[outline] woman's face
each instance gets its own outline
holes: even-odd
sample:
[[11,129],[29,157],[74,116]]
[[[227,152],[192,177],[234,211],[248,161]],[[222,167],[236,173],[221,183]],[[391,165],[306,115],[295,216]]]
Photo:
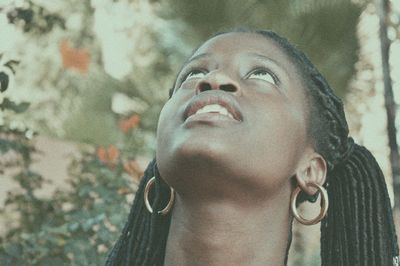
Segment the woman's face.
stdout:
[[227,33],[213,38],[205,42],[187,61],[178,76],[172,98],[166,103],[161,112],[158,125],[156,159],[162,177],[179,192],[189,191],[195,193],[205,190],[222,193],[242,190],[256,194],[265,195],[278,192],[282,186],[288,187],[290,178],[294,174],[307,146],[306,138],[307,104],[299,72],[286,54],[274,41],[253,33]]

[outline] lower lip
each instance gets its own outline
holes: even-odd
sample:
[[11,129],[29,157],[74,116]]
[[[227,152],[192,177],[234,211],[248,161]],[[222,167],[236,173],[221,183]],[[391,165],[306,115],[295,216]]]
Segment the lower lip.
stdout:
[[237,123],[241,122],[237,120],[228,116],[218,113],[208,112],[209,113],[204,113],[196,114],[189,116],[185,121],[185,123],[194,122],[196,121],[201,122],[224,122]]

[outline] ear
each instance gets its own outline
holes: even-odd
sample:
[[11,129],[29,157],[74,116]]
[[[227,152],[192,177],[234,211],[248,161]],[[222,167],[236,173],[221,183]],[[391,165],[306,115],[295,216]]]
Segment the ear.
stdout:
[[326,179],[327,167],[325,159],[321,155],[317,153],[313,150],[310,150],[301,162],[296,172],[296,179],[298,184],[304,192],[309,195],[313,195],[319,191],[315,188],[305,184],[309,182],[313,182],[320,185],[324,184]]

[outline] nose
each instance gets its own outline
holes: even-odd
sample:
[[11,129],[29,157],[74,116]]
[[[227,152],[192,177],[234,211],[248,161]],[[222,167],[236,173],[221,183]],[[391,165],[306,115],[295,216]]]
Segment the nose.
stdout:
[[228,92],[235,93],[239,92],[239,86],[236,81],[227,75],[223,73],[219,72],[210,72],[197,83],[196,88],[196,94],[209,90],[222,90]]

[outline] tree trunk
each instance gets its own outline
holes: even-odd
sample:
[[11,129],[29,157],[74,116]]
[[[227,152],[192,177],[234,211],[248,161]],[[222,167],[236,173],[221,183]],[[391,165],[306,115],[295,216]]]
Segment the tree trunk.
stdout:
[[400,159],[396,137],[396,128],[395,124],[396,112],[396,104],[394,98],[390,73],[389,57],[390,41],[387,35],[387,30],[389,14],[389,0],[377,0],[376,2],[377,12],[379,16],[380,26],[380,31],[379,31],[381,46],[382,65],[384,88],[385,105],[387,116],[387,128],[390,151],[390,157],[393,179],[393,184],[395,208],[400,208]]

